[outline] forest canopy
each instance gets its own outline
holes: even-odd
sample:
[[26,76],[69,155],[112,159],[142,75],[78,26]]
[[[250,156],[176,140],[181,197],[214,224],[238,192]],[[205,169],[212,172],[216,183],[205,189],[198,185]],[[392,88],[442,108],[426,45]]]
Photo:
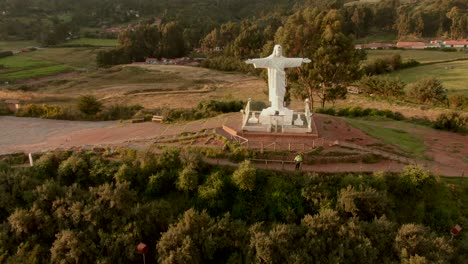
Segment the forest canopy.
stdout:
[[11,166],[22,162],[22,157],[8,156],[0,162],[0,263],[141,263],[141,255],[135,250],[140,241],[148,245],[147,263],[313,263],[317,262],[370,263],[380,262],[391,263],[461,263],[467,258],[468,238],[464,233],[451,241],[449,231],[456,224],[466,225],[466,198],[467,188],[451,189],[431,173],[417,166],[407,166],[402,173],[338,174],[283,173],[256,169],[251,162],[243,162],[239,168],[214,166],[204,163],[201,154],[189,149],[166,149],[159,155],[127,149],[115,149],[111,151],[52,152],[37,156],[34,167]]

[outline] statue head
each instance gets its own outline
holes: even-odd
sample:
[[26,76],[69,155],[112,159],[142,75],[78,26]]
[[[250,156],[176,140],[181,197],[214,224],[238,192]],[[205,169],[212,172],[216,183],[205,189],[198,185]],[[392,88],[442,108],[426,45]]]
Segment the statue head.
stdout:
[[273,55],[277,57],[283,56],[282,55],[282,49],[280,45],[276,45],[274,46]]

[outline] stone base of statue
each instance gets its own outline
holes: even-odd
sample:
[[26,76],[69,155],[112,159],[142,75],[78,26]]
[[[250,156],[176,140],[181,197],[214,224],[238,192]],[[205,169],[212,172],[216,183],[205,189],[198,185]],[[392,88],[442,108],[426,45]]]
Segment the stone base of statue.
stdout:
[[270,108],[263,109],[260,114],[259,118],[259,122],[260,124],[269,125],[281,125],[283,126],[292,125],[293,121],[293,114],[294,114],[293,110],[291,110],[287,108],[283,108],[277,111],[272,108],[274,107],[268,107]]
[[250,98],[245,108],[241,111],[243,115],[242,130],[246,132],[279,133],[315,133],[315,125],[313,122],[312,114],[309,109],[307,100],[305,103],[304,112],[295,112],[285,107],[283,107],[276,111],[274,107],[267,108],[260,111],[254,111],[250,110]]

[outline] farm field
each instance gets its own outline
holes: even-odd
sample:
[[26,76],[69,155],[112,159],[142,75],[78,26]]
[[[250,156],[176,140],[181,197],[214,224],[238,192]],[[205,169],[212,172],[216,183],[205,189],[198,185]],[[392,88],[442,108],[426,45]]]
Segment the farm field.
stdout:
[[389,74],[392,77],[397,77],[406,83],[414,82],[423,78],[429,77],[433,77],[438,79],[442,81],[444,87],[448,89],[449,94],[454,93],[462,93],[468,96],[468,60],[461,61],[457,61],[444,63],[440,63],[427,65],[422,65],[417,67],[405,69],[393,72]]
[[372,60],[378,58],[386,57],[398,54],[405,60],[413,59],[423,64],[425,63],[438,62],[457,59],[468,59],[468,52],[448,52],[428,50],[367,50],[367,60]]
[[157,65],[135,64],[134,65],[118,66],[107,69],[99,69],[90,73],[79,72],[23,84],[29,92],[0,90],[0,100],[14,98],[31,102],[55,103],[60,104],[66,103],[83,94],[92,94],[101,99],[106,105],[119,104],[139,104],[147,108],[167,107],[174,108],[190,108],[196,106],[201,100],[245,100],[249,99],[267,101],[267,96],[262,92],[266,85],[264,81],[256,77],[240,74],[230,74],[202,68],[170,65]]
[[0,63],[4,68],[0,70],[0,80],[5,81],[19,81],[26,79],[52,75],[69,71],[76,69],[80,70],[89,69],[95,69],[96,67],[95,57],[100,48],[48,48],[30,52],[24,52],[10,57],[0,58]]

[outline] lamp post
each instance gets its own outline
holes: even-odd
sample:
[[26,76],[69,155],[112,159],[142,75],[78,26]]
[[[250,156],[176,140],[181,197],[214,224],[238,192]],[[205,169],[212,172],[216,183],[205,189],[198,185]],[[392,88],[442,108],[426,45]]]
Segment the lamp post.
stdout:
[[141,243],[137,245],[137,251],[142,254],[143,254],[143,262],[144,264],[146,263],[145,260],[145,254],[147,253],[148,249],[147,245],[143,243]]

